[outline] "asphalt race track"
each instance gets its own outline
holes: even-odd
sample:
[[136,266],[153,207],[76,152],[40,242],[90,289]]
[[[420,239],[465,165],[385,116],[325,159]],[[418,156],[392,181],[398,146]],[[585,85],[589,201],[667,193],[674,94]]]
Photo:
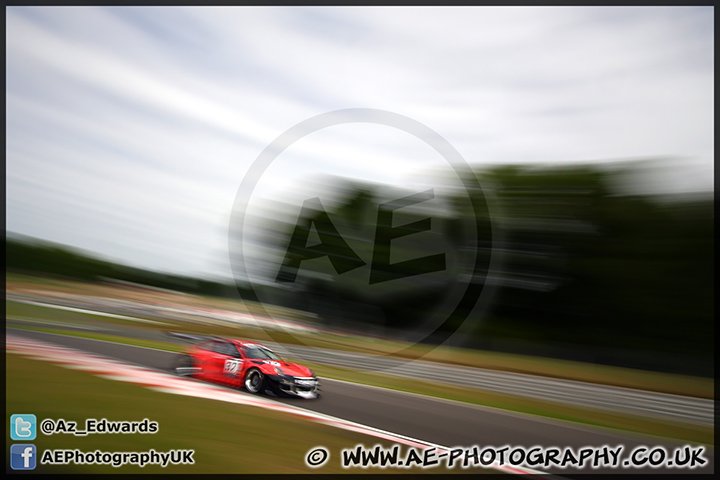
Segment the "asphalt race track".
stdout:
[[263,342],[269,347],[283,356],[305,360],[320,364],[381,373],[413,379],[435,378],[442,383],[571,405],[597,408],[611,412],[624,412],[658,419],[686,421],[702,425],[714,425],[714,404],[713,400],[590,383],[542,376],[433,362],[417,359],[411,362],[406,359],[304,346]]
[[[530,448],[535,446],[579,449],[583,447],[624,446],[625,453],[637,446],[646,446],[649,450],[660,445],[670,452],[689,443],[659,437],[641,436],[615,430],[594,428],[537,417],[523,415],[399,392],[321,378],[322,394],[317,400],[284,399],[280,401],[384,430],[448,447],[471,447],[475,445],[500,447],[505,445]],[[158,350],[67,336],[15,329],[7,329],[13,334],[74,348],[165,371],[172,365],[175,354]],[[709,461],[704,466],[693,469],[664,468],[586,469],[583,473],[609,473],[622,474],[645,473],[712,473],[714,469],[714,450],[709,446],[702,455]],[[562,476],[580,472],[576,469],[566,468],[551,472]],[[368,447],[375,443],[369,440]]]

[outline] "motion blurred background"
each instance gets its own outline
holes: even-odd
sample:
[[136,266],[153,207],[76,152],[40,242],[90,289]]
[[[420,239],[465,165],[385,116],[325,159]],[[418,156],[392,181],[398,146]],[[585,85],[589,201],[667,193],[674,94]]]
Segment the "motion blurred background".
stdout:
[[[296,317],[318,328],[415,341],[429,328],[418,319],[453,295],[455,282],[476,255],[486,259],[484,308],[467,309],[461,335],[450,336],[460,325],[447,323],[431,341],[443,340],[462,347],[539,355],[701,376],[713,376],[714,251],[713,160],[714,10],[710,7],[504,8],[8,7],[6,13],[6,252],[8,275],[21,273],[93,283],[133,284],[236,300],[256,294],[262,302],[303,312]],[[302,203],[315,196],[365,263],[370,264],[378,203],[433,188],[437,196],[405,219],[435,216],[431,232],[457,252],[448,261],[448,275],[409,282],[398,291],[388,282],[369,289],[364,277],[335,275],[326,262],[309,265],[291,286],[275,280],[297,221]],[[463,156],[482,188],[468,193],[438,153],[405,133],[375,125],[346,125],[319,132],[293,145],[257,180],[248,209],[247,276],[238,276],[230,262],[230,222],[241,183],[258,155],[287,129],[317,114],[354,107],[382,109],[412,118],[440,134]],[[414,242],[398,243],[395,261],[423,256]],[[467,239],[467,226],[480,222],[488,232],[477,240]],[[480,218],[467,206],[475,196],[488,204]]]

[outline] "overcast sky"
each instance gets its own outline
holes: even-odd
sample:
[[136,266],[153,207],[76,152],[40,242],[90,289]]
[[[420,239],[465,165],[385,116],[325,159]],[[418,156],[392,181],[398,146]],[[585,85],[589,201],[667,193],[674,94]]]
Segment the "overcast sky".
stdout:
[[[401,114],[440,134],[471,164],[592,161],[630,158],[677,157],[671,180],[657,186],[675,191],[713,189],[714,20],[712,8],[638,8],[472,7],[468,8],[188,7],[7,7],[6,12],[6,230],[80,247],[133,265],[176,273],[229,278],[228,221],[241,181],[261,152],[284,132],[311,117],[339,109],[370,108]],[[252,195],[277,199],[320,173],[399,184],[419,169],[445,161],[421,139],[386,125],[358,123],[325,128],[296,141],[267,170]]]

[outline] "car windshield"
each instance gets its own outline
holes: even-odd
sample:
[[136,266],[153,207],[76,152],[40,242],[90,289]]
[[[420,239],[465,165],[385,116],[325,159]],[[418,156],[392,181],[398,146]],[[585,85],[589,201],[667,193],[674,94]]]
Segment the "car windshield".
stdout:
[[249,346],[245,348],[246,357],[252,359],[264,359],[281,360],[278,356],[268,349],[260,347],[251,347]]

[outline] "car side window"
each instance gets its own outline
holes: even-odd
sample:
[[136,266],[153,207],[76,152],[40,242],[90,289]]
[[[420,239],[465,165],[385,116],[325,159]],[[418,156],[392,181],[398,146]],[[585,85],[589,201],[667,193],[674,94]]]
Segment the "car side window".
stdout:
[[235,358],[239,357],[238,351],[235,345],[228,342],[224,342],[218,345],[217,353],[230,356]]
[[218,342],[215,347],[215,352],[219,354],[226,355],[228,354],[227,344],[224,342]]

